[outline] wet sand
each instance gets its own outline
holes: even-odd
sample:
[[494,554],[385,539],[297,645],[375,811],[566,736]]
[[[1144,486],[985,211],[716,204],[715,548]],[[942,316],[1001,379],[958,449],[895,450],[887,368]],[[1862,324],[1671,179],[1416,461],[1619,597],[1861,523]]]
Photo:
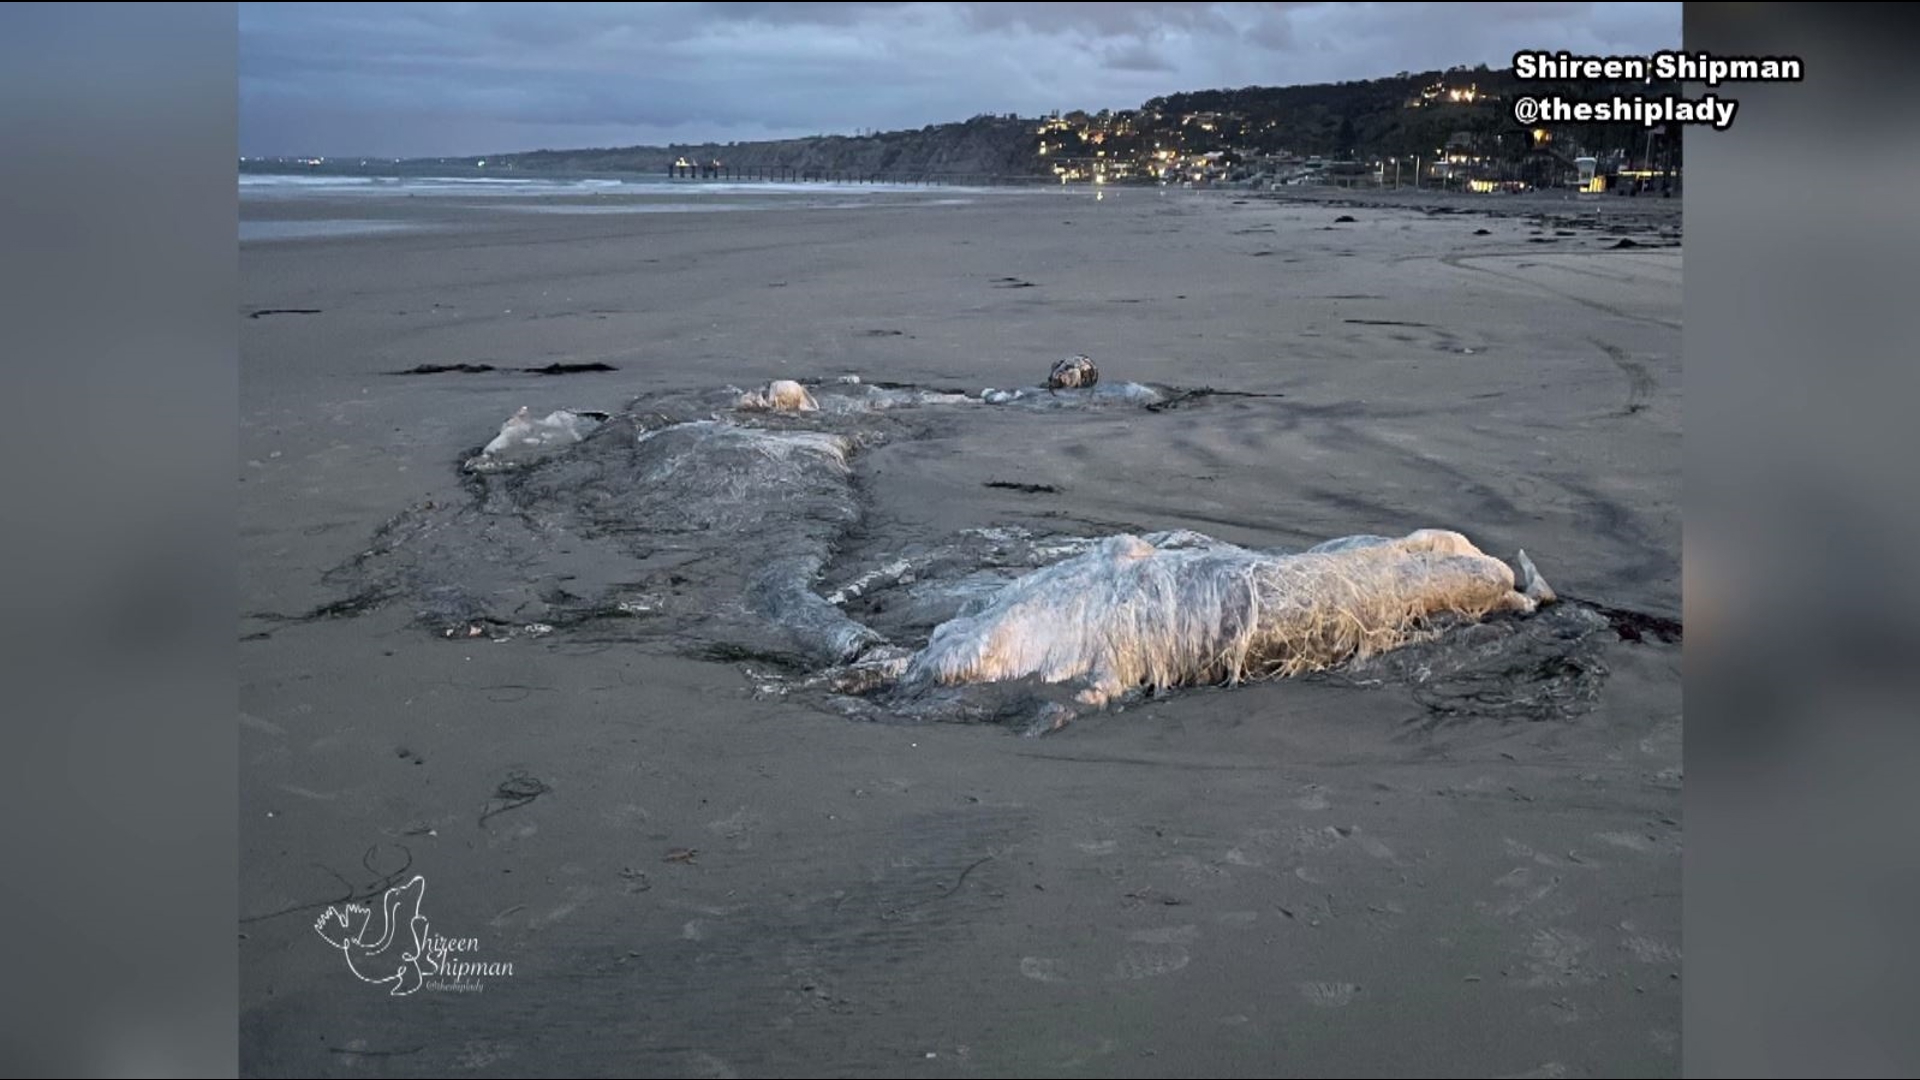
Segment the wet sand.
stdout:
[[[841,374],[959,389],[1032,384],[1059,355],[1089,353],[1108,377],[1274,395],[1062,424],[962,424],[872,452],[861,473],[874,533],[913,539],[994,524],[1090,533],[1192,528],[1238,544],[1304,544],[1343,534],[1455,527],[1496,555],[1524,547],[1562,594],[1662,616],[1680,612],[1680,259],[1677,213],[1633,199],[1557,204],[1512,216],[1126,190],[993,194],[959,205],[734,213],[528,214],[368,200],[282,215],[432,223],[428,230],[243,244],[241,434],[242,1064],[247,1074],[1140,1075],[1665,1075],[1679,1072],[1681,650],[1648,634],[1608,642],[1599,703],[1583,716],[1539,721],[1434,711],[1402,684],[1358,687],[1317,679],[1174,694],[1028,740],[994,727],[869,725],[756,692],[744,667],[571,638],[447,641],[421,629],[403,604],[349,617],[277,621],[339,598],[320,580],[403,507],[465,497],[458,465],[517,408],[611,408],[645,390]],[[478,941],[470,957],[513,964],[477,991],[424,990],[398,999],[357,978],[312,927],[329,903],[422,874],[433,934]],[[490,364],[498,370],[395,376],[420,365]],[[555,363],[614,367],[558,377],[516,371]]]

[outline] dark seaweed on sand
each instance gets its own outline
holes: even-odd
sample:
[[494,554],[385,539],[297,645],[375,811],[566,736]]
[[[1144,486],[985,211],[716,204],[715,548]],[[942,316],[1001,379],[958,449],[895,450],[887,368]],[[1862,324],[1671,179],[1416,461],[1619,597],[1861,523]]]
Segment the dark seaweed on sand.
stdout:
[[540,367],[531,367],[520,369],[530,374],[553,376],[585,373],[612,372],[619,369],[615,366],[601,362],[569,363],[556,362]]

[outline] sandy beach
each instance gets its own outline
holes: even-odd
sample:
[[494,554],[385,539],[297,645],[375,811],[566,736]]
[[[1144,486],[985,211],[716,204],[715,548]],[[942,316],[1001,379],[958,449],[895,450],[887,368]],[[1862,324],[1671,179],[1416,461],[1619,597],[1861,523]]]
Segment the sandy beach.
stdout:
[[[1680,1059],[1681,647],[1650,628],[1681,613],[1680,200],[1321,194],[1290,198],[1132,188],[867,194],[823,188],[810,206],[638,213],[606,194],[495,201],[391,197],[242,202],[240,329],[241,1067],[247,1075],[1301,1075],[1548,1076],[1678,1075]],[[1562,594],[1627,614],[1597,652],[1598,696],[1574,715],[1536,718],[1438,706],[1407,683],[1306,679],[1170,693],[1031,739],[988,725],[865,723],[762,691],[753,664],[566,634],[447,640],[401,601],[349,612],[325,577],[405,509],[471,498],[459,466],[517,409],[615,409],[641,392],[840,376],[970,391],[1035,383],[1059,356],[1091,355],[1104,377],[1231,392],[1170,411],[959,421],[872,450],[858,473],[868,510],[860,551],[992,525],[1094,535],[1186,528],[1242,545],[1306,545],[1335,536],[1448,527],[1502,557],[1524,547]],[[314,930],[330,904],[367,903],[417,874],[433,931],[510,970],[398,997],[356,973]],[[399,376],[422,365],[490,365],[494,370]],[[525,372],[551,363],[612,368],[561,376]],[[327,236],[339,220],[380,226]]]

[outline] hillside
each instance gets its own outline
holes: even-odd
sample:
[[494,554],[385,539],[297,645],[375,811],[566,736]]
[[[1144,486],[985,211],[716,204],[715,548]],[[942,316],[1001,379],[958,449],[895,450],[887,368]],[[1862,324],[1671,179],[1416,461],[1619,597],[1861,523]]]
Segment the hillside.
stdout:
[[[1490,153],[1503,147],[1510,157],[1524,152],[1529,141],[1510,113],[1512,98],[1523,93],[1537,97],[1558,94],[1580,99],[1601,99],[1617,93],[1671,92],[1672,88],[1584,83],[1576,85],[1517,80],[1510,69],[1495,70],[1480,66],[1344,83],[1209,90],[1174,94],[1147,101],[1139,112],[1142,136],[1185,149],[1229,149],[1371,159],[1429,154],[1463,131]],[[1631,125],[1553,125],[1554,136],[1599,154],[1631,148],[1638,133]],[[1214,129],[1199,131],[1183,117],[1209,116]]]
[[1620,93],[1669,93],[1671,86],[1522,83],[1510,71],[1481,66],[1341,83],[1193,91],[1153,98],[1134,110],[1068,113],[1041,119],[982,115],[967,121],[861,136],[822,136],[759,142],[541,151],[490,157],[495,166],[538,172],[666,174],[677,161],[705,168],[717,162],[733,174],[894,179],[1085,178],[1099,172],[1116,181],[1163,174],[1169,163],[1217,152],[1231,160],[1279,154],[1369,162],[1396,157],[1432,159],[1440,151],[1488,166],[1519,161],[1546,149],[1562,159],[1575,151],[1600,155],[1638,152],[1646,133],[1633,125],[1553,125],[1550,139],[1540,139],[1511,119],[1511,100],[1518,93],[1597,99]]
[[1043,175],[1034,121],[981,115],[968,121],[864,136],[818,136],[765,142],[678,144],[662,147],[540,151],[499,156],[490,160],[521,170],[564,172],[627,172],[664,174],[678,160],[704,165],[719,161],[737,174],[768,174],[784,169],[798,175],[943,179]]

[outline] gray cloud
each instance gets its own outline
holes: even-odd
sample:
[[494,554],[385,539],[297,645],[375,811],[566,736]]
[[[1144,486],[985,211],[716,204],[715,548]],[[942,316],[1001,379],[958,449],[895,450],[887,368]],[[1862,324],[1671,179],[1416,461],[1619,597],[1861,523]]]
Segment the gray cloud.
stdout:
[[1103,50],[1103,61],[1106,67],[1122,71],[1152,72],[1173,71],[1175,66],[1154,47],[1142,41],[1136,40],[1117,45],[1110,45]]
[[873,128],[917,127],[986,112],[1036,115],[1057,108],[1126,108],[1156,94],[1221,86],[1336,81],[1480,62],[1503,67],[1516,49],[1566,49],[1581,53],[1648,52],[1680,44],[1680,4],[1245,4],[1117,3],[525,4],[240,4],[240,140],[242,153],[407,156],[469,154],[534,148],[762,138]]

